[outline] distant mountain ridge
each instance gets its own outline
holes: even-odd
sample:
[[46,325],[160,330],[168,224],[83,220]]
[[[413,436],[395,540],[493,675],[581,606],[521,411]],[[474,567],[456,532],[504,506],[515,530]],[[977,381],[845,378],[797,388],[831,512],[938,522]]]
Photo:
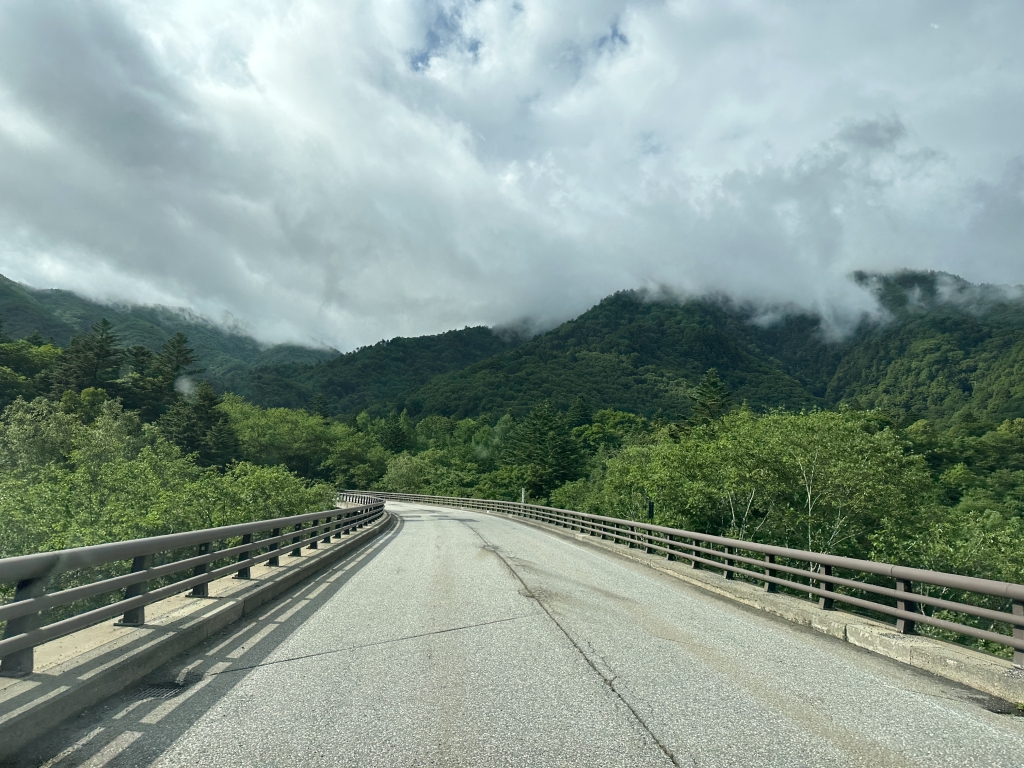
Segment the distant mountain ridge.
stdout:
[[309,348],[291,344],[265,345],[244,334],[226,330],[186,310],[155,306],[131,305],[107,305],[92,301],[67,290],[30,288],[0,276],[0,317],[3,321],[5,334],[13,338],[23,338],[35,333],[63,347],[76,335],[87,331],[103,318],[109,320],[125,346],[142,345],[155,350],[179,330],[187,336],[199,359],[198,364],[214,382],[220,382],[262,365],[298,363],[311,364],[328,360],[340,354],[337,350]]
[[437,414],[453,417],[523,415],[544,399],[566,409],[581,394],[593,409],[614,408],[672,420],[686,417],[691,403],[686,393],[710,367],[716,368],[736,400],[759,410],[849,406],[886,408],[906,419],[927,418],[939,422],[991,422],[1024,417],[1024,302],[1021,292],[974,285],[949,274],[934,272],[902,272],[888,275],[858,274],[854,278],[874,292],[887,315],[883,320],[865,318],[844,340],[829,341],[817,316],[795,312],[767,325],[758,321],[760,310],[719,297],[675,300],[633,291],[616,292],[573,320],[531,338],[483,327],[465,328],[431,336],[392,339],[345,354],[283,345],[266,349],[247,336],[233,334],[182,312],[150,307],[110,308],[62,291],[36,291],[0,278],[0,316],[12,337],[38,331],[60,343],[102,317],[109,318],[126,343],[155,347],[179,329],[189,337],[216,388],[233,391],[262,406],[306,407],[316,396],[329,413],[340,415],[408,410],[413,417]]

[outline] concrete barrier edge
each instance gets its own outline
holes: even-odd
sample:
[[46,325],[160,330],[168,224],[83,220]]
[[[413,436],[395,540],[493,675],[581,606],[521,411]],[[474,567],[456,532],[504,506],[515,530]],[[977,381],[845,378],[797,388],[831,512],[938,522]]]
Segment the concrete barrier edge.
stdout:
[[0,760],[15,755],[19,749],[76,715],[143,679],[146,675],[267,603],[315,575],[392,528],[398,519],[386,511],[384,517],[378,522],[283,574],[280,578],[261,583],[242,595],[222,598],[216,607],[174,631],[162,635],[109,664],[86,680],[77,679],[64,690],[24,710],[0,725]]

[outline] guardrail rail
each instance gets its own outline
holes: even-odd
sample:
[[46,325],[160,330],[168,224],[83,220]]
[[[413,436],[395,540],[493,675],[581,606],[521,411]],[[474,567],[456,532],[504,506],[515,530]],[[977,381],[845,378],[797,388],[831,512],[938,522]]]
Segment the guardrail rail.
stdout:
[[[1024,585],[775,546],[655,525],[638,521],[603,516],[517,502],[374,492],[385,499],[470,509],[505,514],[565,528],[666,556],[670,560],[688,561],[693,568],[705,567],[722,571],[727,580],[736,576],[762,583],[767,592],[776,592],[780,587],[816,597],[822,610],[833,610],[838,602],[895,619],[895,632],[913,635],[918,624],[1012,648],[1014,665],[1024,668]],[[927,593],[932,588],[988,598],[1009,610],[970,604]],[[952,613],[1010,627],[1009,635],[954,620]]]
[[[277,567],[281,556],[301,557],[303,548],[318,549],[318,544],[359,529],[384,516],[384,500],[379,496],[360,493],[341,494],[338,499],[357,506],[254,522],[0,559],[0,584],[16,585],[12,601],[0,607],[0,621],[6,622],[0,645],[0,675],[21,677],[34,671],[34,647],[121,614],[120,625],[141,626],[145,623],[145,606],[173,595],[190,590],[190,596],[207,597],[209,582],[232,573],[239,579],[249,579],[251,567],[260,563]],[[130,571],[47,592],[57,577],[70,572],[106,566],[124,570],[130,560]],[[103,600],[120,591],[120,599],[73,613],[50,623],[45,623],[46,612],[81,601]],[[150,582],[172,580],[189,571],[188,575],[150,590]],[[230,558],[230,564],[210,569],[211,563]],[[185,557],[180,550],[190,550]]]

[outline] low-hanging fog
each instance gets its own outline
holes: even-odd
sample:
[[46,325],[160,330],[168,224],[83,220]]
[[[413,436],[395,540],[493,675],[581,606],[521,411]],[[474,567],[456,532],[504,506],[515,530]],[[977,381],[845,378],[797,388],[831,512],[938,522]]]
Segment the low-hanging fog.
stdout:
[[740,299],[816,309],[836,328],[872,309],[872,299],[847,277],[853,270],[940,269],[976,282],[1024,283],[1024,46],[1024,6],[1018,2],[663,2],[484,0],[478,2],[278,0],[168,0],[158,3],[70,0],[5,0],[0,6],[0,273],[35,286],[68,288],[93,298],[186,306],[217,320],[239,322],[264,341],[323,342],[345,349],[393,336],[432,333],[463,325],[562,321],[619,288],[648,287],[686,294],[724,292]]

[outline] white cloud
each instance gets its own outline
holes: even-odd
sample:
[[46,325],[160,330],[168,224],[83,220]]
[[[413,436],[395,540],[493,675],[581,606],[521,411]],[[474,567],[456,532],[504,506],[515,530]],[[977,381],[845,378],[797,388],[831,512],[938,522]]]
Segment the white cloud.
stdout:
[[33,284],[58,285],[101,297],[183,304],[216,319],[229,313],[266,340],[314,340],[348,348],[398,334],[430,333],[467,324],[563,320],[616,289],[647,285],[685,292],[724,291],[740,298],[813,307],[840,325],[872,304],[846,277],[853,269],[938,268],[978,281],[1023,283],[1024,174],[1021,170],[1024,63],[1014,33],[1024,16],[1019,4],[684,2],[671,3],[375,0],[352,9],[320,0],[138,3],[7,0],[0,16],[0,272]]

